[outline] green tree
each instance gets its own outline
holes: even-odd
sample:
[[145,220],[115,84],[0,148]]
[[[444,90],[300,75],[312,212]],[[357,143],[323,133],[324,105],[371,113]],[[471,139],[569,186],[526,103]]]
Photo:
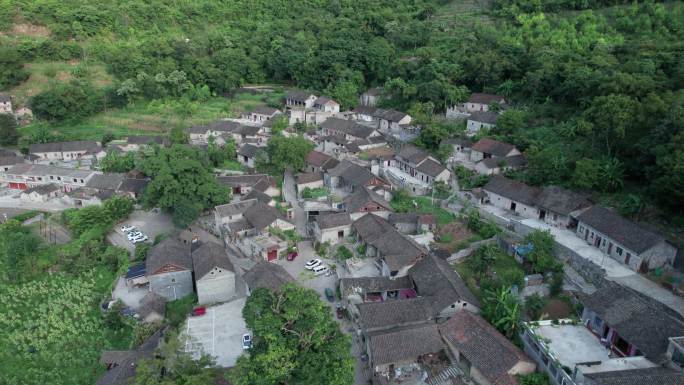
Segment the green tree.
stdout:
[[80,80],[73,80],[68,83],[58,83],[48,90],[38,94],[31,98],[29,103],[34,114],[41,119],[58,121],[67,120],[77,120],[91,115],[101,110],[103,106],[103,93],[95,88],[88,82]]
[[510,338],[517,335],[520,324],[520,313],[519,302],[515,295],[511,292],[510,288],[503,287],[495,291],[488,291],[486,294],[486,302],[482,313],[483,317],[489,321],[494,326],[503,334]]
[[306,157],[313,148],[313,144],[302,136],[296,135],[287,137],[280,135],[272,137],[269,141],[266,150],[268,157],[268,164],[257,165],[257,169],[267,168],[276,174],[280,175],[288,168],[298,170],[304,167]]
[[553,236],[549,231],[535,230],[524,237],[522,244],[532,244],[532,250],[524,256],[527,261],[531,263],[533,273],[545,273],[551,271],[562,271],[562,264],[555,258],[554,253],[555,240]]
[[122,155],[113,151],[109,151],[106,156],[99,161],[99,164],[103,172],[127,172],[133,170],[135,166],[136,155],[132,151]]
[[152,178],[145,191],[142,202],[148,207],[159,207],[169,211],[174,215],[174,222],[180,226],[184,226],[191,222],[204,210],[228,202],[230,195],[230,191],[219,184],[210,172],[211,165],[207,155],[194,148],[180,145],[173,145],[169,148],[158,148],[156,153],[146,158],[140,162],[140,170]]
[[0,145],[16,145],[18,140],[19,136],[16,129],[17,128],[17,124],[16,120],[13,115],[9,114],[4,114],[0,113]]
[[0,46],[0,90],[5,90],[17,85],[26,80],[29,76],[29,72],[24,67],[24,61],[20,54],[16,48],[8,45]]
[[273,385],[287,383],[310,385],[320,384],[345,385],[353,383],[353,360],[350,354],[350,343],[348,338],[341,333],[328,308],[314,291],[294,285],[288,284],[276,293],[266,289],[256,289],[247,300],[243,313],[247,326],[254,334],[254,344],[248,356],[243,355],[238,360],[232,380],[239,385]]
[[545,373],[534,373],[522,376],[518,376],[519,384],[522,385],[550,385],[548,377]]

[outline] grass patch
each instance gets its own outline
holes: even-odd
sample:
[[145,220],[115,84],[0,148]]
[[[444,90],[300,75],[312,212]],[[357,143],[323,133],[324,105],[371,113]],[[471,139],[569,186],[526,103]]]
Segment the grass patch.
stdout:
[[308,188],[307,186],[302,192],[302,198],[307,199],[316,199],[320,198],[327,197],[330,193],[328,189],[324,187],[312,188]]
[[474,254],[464,261],[456,265],[456,270],[464,280],[472,292],[480,299],[484,300],[484,290],[490,289],[501,286],[508,287],[514,284],[521,288],[522,286],[525,273],[522,266],[511,256],[507,254],[497,246],[486,246],[481,248]]
[[430,197],[411,197],[404,193],[396,193],[390,204],[392,209],[398,212],[416,212],[422,214],[433,214],[438,224],[443,225],[449,224],[455,220],[455,215],[452,213],[440,207],[438,203],[435,200],[434,206]]
[[180,325],[187,317],[191,312],[193,308],[197,301],[196,293],[195,295],[194,293],[177,300],[167,302],[165,315],[169,322],[172,327],[176,327]]
[[218,168],[227,170],[238,171],[244,171],[245,167],[239,162],[238,161],[233,159],[231,159],[224,161]]

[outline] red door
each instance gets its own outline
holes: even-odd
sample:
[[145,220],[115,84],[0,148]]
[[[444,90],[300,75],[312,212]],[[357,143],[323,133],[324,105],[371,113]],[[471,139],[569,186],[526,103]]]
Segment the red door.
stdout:
[[27,185],[24,183],[9,182],[9,187],[12,189],[20,189],[24,190],[27,189]]
[[267,254],[267,259],[269,262],[277,259],[277,250],[269,250]]

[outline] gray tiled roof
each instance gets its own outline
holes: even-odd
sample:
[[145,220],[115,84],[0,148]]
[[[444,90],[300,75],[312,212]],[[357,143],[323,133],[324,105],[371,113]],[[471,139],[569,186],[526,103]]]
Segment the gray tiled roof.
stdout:
[[140,306],[138,311],[140,315],[143,319],[150,315],[151,313],[155,312],[163,317],[165,316],[166,299],[163,297],[153,292],[148,292],[142,299],[140,302]]
[[285,98],[301,102],[305,102],[309,97],[314,96],[311,92],[299,90],[291,90],[286,93]]
[[221,119],[213,122],[208,125],[208,128],[213,131],[222,132],[238,132],[242,128],[242,124],[234,121],[230,120]]
[[137,179],[127,178],[121,183],[118,189],[120,191],[126,192],[130,192],[136,194],[143,194],[144,190],[148,183],[149,184],[150,180],[146,179]]
[[299,184],[304,184],[323,180],[323,173],[321,172],[313,172],[311,173],[301,173],[296,176],[296,183]]
[[0,156],[0,166],[6,166],[18,164],[25,163],[25,159],[22,157],[16,155],[12,155],[10,156]]
[[662,367],[654,367],[652,368],[647,368],[591,373],[584,374],[585,377],[591,380],[593,385],[684,385],[684,375],[681,371]]
[[482,123],[491,124],[495,124],[499,116],[497,113],[488,111],[484,112],[477,111],[471,114],[468,118],[469,121],[473,121]]
[[319,215],[316,219],[317,224],[320,229],[327,229],[351,224],[351,219],[349,213],[330,213],[332,214]]
[[397,271],[404,267],[412,265],[427,254],[427,250],[399,232],[388,222],[380,217],[372,214],[366,214],[352,224],[353,227],[362,240],[376,248],[391,271]]
[[494,102],[499,102],[505,99],[504,97],[499,95],[482,93],[473,93],[469,98],[468,102],[473,103],[486,104],[488,105]]
[[537,206],[544,209],[563,215],[567,215],[577,210],[591,206],[591,204],[586,195],[565,189],[559,186],[546,186],[537,198]]
[[441,164],[431,159],[426,159],[415,169],[422,173],[430,176],[435,177],[442,173],[446,168]]
[[285,221],[286,220],[277,209],[261,202],[257,202],[249,207],[243,214],[246,220],[257,230],[261,230],[269,226],[278,219]]
[[390,328],[425,322],[433,319],[434,313],[429,298],[419,297],[418,298],[362,303],[357,305],[359,313],[359,323],[364,330],[371,330],[381,328],[385,329]]
[[397,155],[397,156],[405,161],[414,165],[418,165],[429,157],[429,154],[423,150],[413,145],[404,145]]
[[676,313],[660,303],[635,291],[615,283],[610,283],[593,293],[582,298],[582,302],[585,308],[594,312],[610,327],[614,329],[623,339],[637,347],[646,357],[657,363],[662,363],[668,344],[668,338],[684,336],[684,320]]
[[257,288],[266,288],[272,290],[279,290],[283,285],[294,281],[294,278],[288,274],[286,270],[281,266],[270,262],[261,261],[256,264],[248,271],[244,273],[243,278],[251,290],[255,290]]
[[250,157],[254,157],[258,152],[262,148],[249,144],[245,144],[238,149],[238,154],[244,156]]
[[371,203],[376,205],[385,210],[391,210],[390,204],[381,196],[365,187],[357,188],[357,191],[349,195],[343,200],[343,204],[347,212],[351,213],[359,211],[367,205],[365,204]]
[[61,189],[58,185],[51,183],[48,184],[44,184],[29,188],[23,191],[23,193],[28,194],[35,192],[40,195],[48,194]]
[[371,136],[375,130],[372,128],[355,122],[351,120],[342,119],[336,118],[329,118],[321,124],[321,129],[332,129],[357,138],[365,139]]
[[248,208],[254,205],[258,202],[257,199],[250,199],[237,202],[216,206],[215,209],[220,217],[225,217],[244,213]]
[[170,141],[167,137],[156,135],[142,135],[138,136],[131,136],[127,137],[127,144],[147,145],[151,143],[155,143],[159,145],[165,145],[163,146],[169,145]]
[[451,319],[440,326],[440,331],[445,340],[463,355],[473,367],[477,369],[489,383],[499,385],[519,385],[515,375],[508,373],[521,361],[532,362],[523,352],[501,334],[481,317],[466,310],[462,310],[453,315]]
[[348,278],[344,278],[340,279],[340,286],[348,293],[361,291],[359,294],[374,293],[385,291],[391,291],[403,289],[413,289],[413,284],[408,276],[404,276],[395,279],[391,279],[387,277],[370,277]]
[[524,155],[520,154],[519,155],[515,155],[503,157],[493,157],[484,159],[480,161],[485,166],[490,169],[494,169],[498,168],[502,166],[512,168],[519,168],[527,165],[527,159]]
[[432,353],[437,353],[443,349],[444,345],[439,334],[438,328],[436,324],[429,324],[397,329],[387,332],[370,333],[368,344],[371,362],[374,366],[415,360],[422,355]]
[[275,185],[273,178],[266,174],[248,174],[244,175],[240,175],[222,176],[216,178],[219,183],[232,187],[244,187],[253,186],[263,180],[265,180],[269,183]]
[[108,189],[113,190],[117,190],[125,178],[124,174],[113,173],[111,174],[96,174],[91,177],[86,184],[86,187],[101,190]]
[[250,111],[250,113],[260,114],[263,115],[272,116],[280,112],[278,109],[267,106],[258,106]]
[[341,172],[340,176],[345,184],[356,187],[360,187],[364,185],[375,178],[377,177],[371,173],[368,169],[357,165],[352,163]]
[[0,102],[4,103],[7,102],[11,101],[11,99],[9,95],[5,94],[0,94]]
[[451,265],[446,261],[441,259],[434,255],[430,254],[423,258],[410,268],[408,273],[415,285],[418,295],[425,297],[430,297],[435,311],[440,311],[456,302],[460,301],[467,302],[475,306],[480,307],[480,302],[468,288],[463,280]]
[[327,154],[317,151],[313,150],[306,156],[306,162],[311,165],[315,167],[322,167],[333,158]]
[[55,152],[86,151],[90,153],[95,153],[101,151],[102,149],[98,143],[93,141],[73,141],[69,142],[63,142],[41,143],[31,144],[29,147],[29,153],[36,154],[34,153]]
[[220,245],[213,242],[207,242],[192,252],[193,269],[195,276],[195,280],[199,280],[209,273],[212,269],[216,267],[233,272],[235,271],[233,265],[224,248]]
[[580,214],[577,219],[585,223],[619,243],[637,253],[644,252],[658,243],[665,240],[662,236],[644,228],[637,224],[604,207],[597,206],[593,206]]
[[190,254],[190,246],[182,243],[174,238],[167,238],[151,248],[147,256],[146,263],[146,271],[147,275],[153,275],[161,268],[168,264],[171,264],[187,270],[193,270],[192,262]]
[[531,206],[535,205],[537,198],[540,193],[539,189],[535,187],[529,186],[521,182],[497,175],[491,178],[489,182],[483,187],[483,190],[499,195],[512,200],[518,202]]
[[241,200],[246,200],[255,199],[260,202],[267,204],[269,204],[273,199],[272,197],[257,189],[252,189],[248,194],[244,196]]
[[494,156],[503,157],[507,156],[510,152],[516,149],[514,145],[498,141],[493,139],[487,138],[482,138],[472,146],[472,150],[494,155]]

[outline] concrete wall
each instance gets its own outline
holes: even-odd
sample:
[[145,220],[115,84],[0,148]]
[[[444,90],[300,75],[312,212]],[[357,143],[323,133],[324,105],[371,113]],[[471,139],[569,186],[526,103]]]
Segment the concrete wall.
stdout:
[[[628,266],[631,270],[638,271],[642,261],[642,257],[635,252],[629,249],[590,226],[585,223],[580,221],[576,230],[576,235],[598,249],[611,258]],[[600,242],[597,247],[596,242]]]
[[164,297],[168,300],[173,300],[182,298],[189,294],[193,293],[193,282],[191,270],[184,270],[184,271],[165,273],[148,276],[150,291],[154,292]]
[[[511,206],[512,200],[489,191],[485,191],[489,197],[490,203],[495,206],[503,209],[511,211]],[[521,216],[528,218],[538,218],[539,213],[535,207],[529,206],[519,202],[514,202],[516,203],[515,212]]]
[[470,135],[474,135],[478,133],[481,129],[491,129],[495,127],[496,126],[492,124],[479,122],[472,120],[469,119],[467,122],[467,127],[466,134],[470,136]]
[[[340,226],[332,228],[320,230],[316,224],[314,227],[314,231],[317,241],[322,243],[326,242],[330,242],[331,244],[335,244],[339,242],[349,235],[351,231],[351,225]],[[343,237],[338,239],[338,232],[343,230]]]
[[198,304],[208,304],[227,301],[235,296],[235,275],[233,272],[215,268],[211,272],[206,274],[206,275],[196,282],[198,299]]

